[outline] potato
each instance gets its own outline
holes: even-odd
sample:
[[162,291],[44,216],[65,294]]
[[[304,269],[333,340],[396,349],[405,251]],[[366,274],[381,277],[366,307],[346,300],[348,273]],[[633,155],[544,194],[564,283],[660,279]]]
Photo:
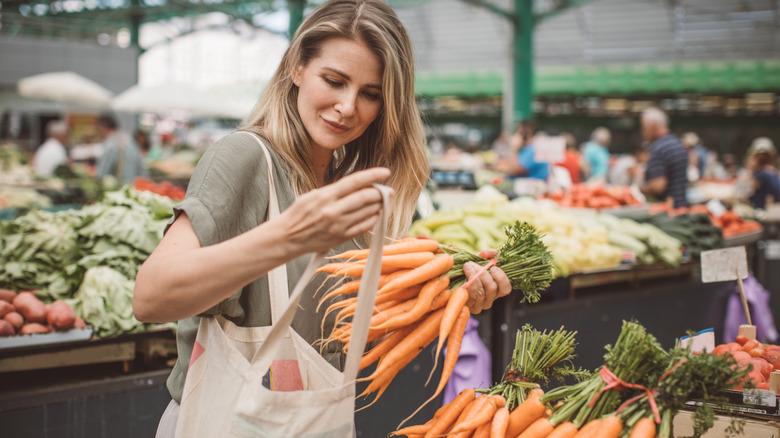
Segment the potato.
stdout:
[[75,313],[71,306],[62,300],[57,300],[50,304],[46,318],[49,325],[55,330],[67,330],[73,327],[76,319]]
[[11,312],[14,312],[16,309],[11,303],[6,301],[0,300],[0,318]]
[[15,331],[13,327],[6,321],[2,319],[0,319],[0,337],[9,336],[15,335]]
[[0,300],[6,301],[10,303],[12,302],[15,297],[16,297],[17,293],[11,290],[5,289],[0,288]]
[[51,330],[48,327],[38,323],[28,323],[23,325],[21,329],[19,330],[19,334],[38,334],[47,333]]
[[74,328],[76,328],[81,329],[86,328],[86,324],[84,320],[80,317],[77,316],[75,321],[74,324]]
[[7,322],[16,330],[20,329],[24,325],[24,321],[23,316],[19,313],[14,311],[7,314],[2,318]]
[[20,292],[14,299],[12,304],[16,307],[17,311],[22,314],[26,321],[31,322],[42,323],[46,322],[46,312],[44,303],[33,294],[33,293],[25,291],[26,292]]

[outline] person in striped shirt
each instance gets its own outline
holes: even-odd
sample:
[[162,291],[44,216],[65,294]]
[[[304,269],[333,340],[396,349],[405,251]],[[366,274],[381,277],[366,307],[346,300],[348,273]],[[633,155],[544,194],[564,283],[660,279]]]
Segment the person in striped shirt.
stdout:
[[660,109],[652,107],[643,111],[641,115],[641,125],[642,135],[649,145],[650,157],[645,169],[645,183],[639,187],[643,193],[662,202],[666,202],[671,199],[675,208],[689,206],[686,198],[688,154],[678,137],[670,133],[667,115]]

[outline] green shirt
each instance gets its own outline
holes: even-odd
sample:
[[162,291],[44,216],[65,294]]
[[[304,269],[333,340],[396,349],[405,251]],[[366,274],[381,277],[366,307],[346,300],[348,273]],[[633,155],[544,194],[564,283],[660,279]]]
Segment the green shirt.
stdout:
[[[267,220],[269,189],[265,155],[256,140],[245,133],[231,133],[213,144],[201,158],[190,180],[185,199],[175,207],[176,216],[185,211],[203,247],[213,245],[250,230]],[[267,275],[233,293],[229,298],[207,311],[202,315],[223,315],[237,325],[248,327],[271,325],[270,302]],[[305,292],[292,325],[293,329],[311,344],[323,337],[320,326],[326,306],[316,313],[317,302],[331,282],[322,288],[318,287],[326,280],[325,274],[317,274]],[[181,401],[185,378],[200,319],[200,315],[179,321],[177,335],[178,359],[167,382],[170,394],[177,402]],[[273,164],[273,177],[281,213],[293,203],[295,196],[288,176],[291,170],[269,146]],[[291,292],[310,259],[310,254],[287,263],[288,284]],[[321,354],[337,368],[342,366],[340,346],[335,344]],[[353,241],[331,250],[331,254],[358,247]],[[335,315],[333,311],[325,326],[327,331],[332,326]]]

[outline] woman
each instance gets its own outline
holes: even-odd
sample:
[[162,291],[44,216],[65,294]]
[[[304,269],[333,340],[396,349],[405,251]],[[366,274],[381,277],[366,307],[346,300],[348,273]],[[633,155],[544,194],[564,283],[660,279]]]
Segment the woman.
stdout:
[[[403,236],[410,224],[416,201],[429,173],[424,144],[424,133],[414,96],[413,55],[409,38],[394,12],[385,3],[375,0],[334,0],[321,5],[302,23],[262,97],[240,131],[222,138],[207,150],[192,176],[185,200],[175,207],[175,216],[162,241],[138,272],[133,307],[139,321],[179,321],[177,336],[179,356],[167,384],[173,399],[161,420],[158,436],[172,435],[198,324],[201,316],[221,315],[240,326],[255,327],[271,324],[266,272],[285,263],[292,287],[308,261],[306,254],[331,249],[338,251],[365,245],[363,237],[377,221],[381,200],[374,183],[387,184],[394,192],[390,212],[390,238]],[[507,275],[495,268],[472,284],[469,308],[476,313],[489,307],[495,299],[511,291]],[[300,306],[292,327],[311,344],[321,337],[322,311],[317,313],[315,293],[323,278],[315,277]],[[271,151],[275,186],[282,214],[278,220],[266,221],[269,187],[264,152],[248,131],[260,137]],[[322,353],[334,366],[341,367],[341,356],[336,349]],[[476,265],[468,265],[467,276],[476,274]]]
[[748,153],[747,167],[752,173],[752,183],[753,193],[750,200],[754,208],[761,209],[765,209],[767,205],[767,199],[771,196],[771,202],[776,202],[780,201],[780,180],[777,169],[773,165],[776,152],[772,140],[766,137],[760,137],[755,139],[752,143]]

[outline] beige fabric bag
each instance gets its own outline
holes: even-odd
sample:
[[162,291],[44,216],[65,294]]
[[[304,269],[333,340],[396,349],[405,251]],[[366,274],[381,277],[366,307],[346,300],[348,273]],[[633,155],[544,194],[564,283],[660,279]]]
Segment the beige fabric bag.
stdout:
[[[181,438],[248,437],[286,438],[291,437],[322,438],[353,438],[354,432],[355,382],[365,345],[379,279],[383,238],[386,226],[387,194],[384,187],[377,186],[384,197],[380,221],[375,228],[366,270],[362,278],[350,347],[343,373],[338,371],[290,327],[303,291],[323,259],[323,254],[315,255],[289,297],[286,270],[284,264],[268,273],[271,295],[272,327],[240,327],[221,317],[202,317],[184,388],[176,435]],[[269,176],[269,220],[279,216],[279,210],[272,176],[271,157],[263,143],[255,136],[265,152]]]

